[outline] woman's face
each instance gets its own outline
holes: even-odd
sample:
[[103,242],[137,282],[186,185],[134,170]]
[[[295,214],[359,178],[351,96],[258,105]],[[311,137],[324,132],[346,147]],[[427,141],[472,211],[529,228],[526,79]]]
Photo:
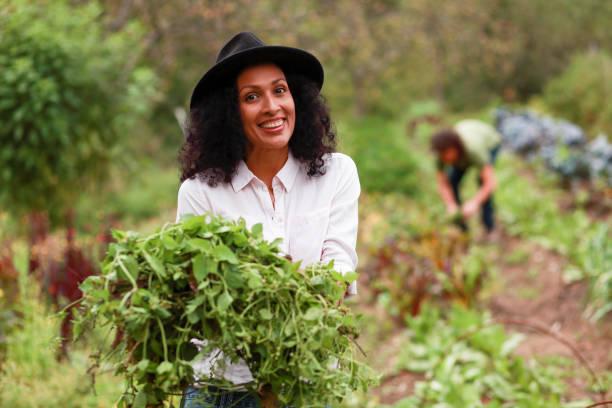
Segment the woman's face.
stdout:
[[295,127],[295,104],[289,89],[287,81],[283,72],[279,67],[273,64],[263,64],[247,68],[240,73],[237,78],[237,83],[239,102],[239,108],[244,132],[249,142],[251,150],[271,150],[286,149]]

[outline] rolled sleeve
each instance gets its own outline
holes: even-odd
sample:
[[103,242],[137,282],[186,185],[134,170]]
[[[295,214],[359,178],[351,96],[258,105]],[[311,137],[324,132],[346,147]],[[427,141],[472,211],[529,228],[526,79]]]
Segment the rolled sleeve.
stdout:
[[200,215],[206,212],[212,211],[212,207],[209,200],[201,190],[196,180],[194,179],[186,179],[181,185],[178,192],[177,209],[176,222],[179,222],[184,216],[189,214],[194,215]]
[[[358,201],[360,193],[360,187],[357,169],[353,161],[347,156],[343,156],[342,169],[336,191],[331,203],[329,223],[326,235],[324,240],[321,261],[326,262],[333,260],[335,269],[342,273],[356,270],[358,259],[356,249],[358,226]],[[357,285],[354,281],[347,290],[348,295],[357,295]]]

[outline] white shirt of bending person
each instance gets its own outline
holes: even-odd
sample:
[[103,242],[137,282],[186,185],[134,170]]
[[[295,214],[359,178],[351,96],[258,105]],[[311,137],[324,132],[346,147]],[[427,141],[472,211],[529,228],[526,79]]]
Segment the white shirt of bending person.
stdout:
[[[274,206],[266,185],[251,172],[244,161],[240,162],[230,184],[219,182],[214,188],[198,178],[185,180],[179,189],[178,200],[177,221],[187,214],[198,215],[209,212],[231,219],[245,218],[248,228],[258,223],[262,223],[264,239],[271,240],[282,238],[281,251],[290,255],[293,261],[301,261],[303,266],[319,262],[327,263],[333,259],[335,269],[342,273],[356,270],[357,262],[356,245],[358,222],[358,202],[360,187],[356,166],[350,157],[340,153],[333,153],[325,156],[325,175],[309,177],[303,165],[289,153],[288,160],[273,179]],[[245,362],[241,360],[233,364],[218,350],[193,364],[197,381],[209,378],[224,379],[234,384],[244,384],[254,380]],[[348,295],[357,294],[357,288],[354,282],[348,289]],[[205,341],[193,339],[194,344],[202,346]]]

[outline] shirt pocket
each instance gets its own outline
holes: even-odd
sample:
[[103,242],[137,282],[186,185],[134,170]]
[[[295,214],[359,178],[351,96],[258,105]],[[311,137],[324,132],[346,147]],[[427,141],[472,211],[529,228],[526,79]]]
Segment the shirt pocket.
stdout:
[[324,241],[327,231],[329,223],[329,209],[321,209],[307,213],[294,216],[290,218],[289,249],[289,253],[294,261],[302,261],[302,266],[306,266],[313,263],[320,261]]

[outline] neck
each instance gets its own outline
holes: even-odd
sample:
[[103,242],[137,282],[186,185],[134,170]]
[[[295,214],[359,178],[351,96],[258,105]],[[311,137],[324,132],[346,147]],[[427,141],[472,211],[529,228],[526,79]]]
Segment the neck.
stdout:
[[274,177],[282,168],[285,164],[288,158],[289,151],[288,147],[283,149],[265,150],[260,150],[252,149],[247,153],[247,157],[245,161],[247,166],[252,173],[266,184],[268,188],[272,188],[272,181]]

